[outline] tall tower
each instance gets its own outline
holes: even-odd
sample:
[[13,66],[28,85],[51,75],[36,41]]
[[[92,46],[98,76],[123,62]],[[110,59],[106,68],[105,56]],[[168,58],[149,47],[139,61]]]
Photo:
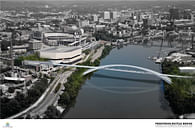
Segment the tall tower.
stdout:
[[117,11],[113,11],[112,13],[111,11],[111,19],[116,19],[117,17]]
[[110,18],[110,12],[108,11],[104,11],[104,18],[105,20],[109,20]]

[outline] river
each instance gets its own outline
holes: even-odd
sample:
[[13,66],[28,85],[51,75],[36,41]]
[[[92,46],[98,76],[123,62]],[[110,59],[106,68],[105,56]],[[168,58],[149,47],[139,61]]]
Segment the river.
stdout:
[[[85,82],[78,94],[75,105],[62,118],[134,118],[148,118],[153,119],[174,118],[174,115],[171,110],[166,100],[164,99],[162,83],[160,79],[154,76],[150,75],[146,75],[136,74],[121,72],[116,72],[105,70],[99,70],[94,73],[92,77]],[[147,47],[135,45],[129,45],[120,49],[114,48],[107,57],[101,60],[101,65],[116,64],[124,64],[135,65],[151,69],[156,71],[161,72],[161,68],[159,64],[156,64],[152,61],[147,58],[150,56],[158,56],[159,47]],[[128,69],[130,68],[116,67],[122,69]]]

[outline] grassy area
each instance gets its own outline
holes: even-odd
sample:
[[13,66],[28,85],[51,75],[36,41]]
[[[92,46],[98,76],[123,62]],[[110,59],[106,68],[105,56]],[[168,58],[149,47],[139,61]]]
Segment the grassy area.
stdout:
[[37,61],[48,61],[48,59],[44,58],[40,58],[40,57],[38,53],[34,53],[34,54],[26,56],[21,56],[16,59],[15,60],[15,65],[17,66],[21,66],[22,65],[22,61],[26,60]]
[[[172,82],[174,82],[170,85],[169,85],[165,83],[165,97],[169,102],[172,109],[174,113],[179,115],[187,113],[194,113],[195,111],[195,80],[194,78],[190,79],[178,78],[172,78]],[[163,73],[170,74],[182,75],[195,76],[194,74],[185,73],[181,73],[178,68],[180,65],[176,63],[173,63],[165,61],[162,65],[162,67]]]

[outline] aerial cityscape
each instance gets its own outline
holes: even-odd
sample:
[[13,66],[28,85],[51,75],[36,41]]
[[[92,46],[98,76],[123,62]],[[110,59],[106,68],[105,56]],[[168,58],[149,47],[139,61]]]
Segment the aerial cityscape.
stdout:
[[138,1],[119,1],[115,0],[101,1],[86,1],[82,0],[78,1],[32,1],[24,0],[18,1],[10,0],[0,1],[0,77],[0,119],[97,119],[195,119],[195,1],[173,1],[158,1],[154,0]]

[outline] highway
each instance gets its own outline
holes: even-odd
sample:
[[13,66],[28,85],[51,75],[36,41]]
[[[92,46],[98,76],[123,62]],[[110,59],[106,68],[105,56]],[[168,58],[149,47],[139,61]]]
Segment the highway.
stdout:
[[[69,70],[63,73],[59,74],[55,78],[42,95],[35,103],[23,111],[10,117],[8,117],[8,119],[12,119],[17,118],[21,116],[25,116],[25,115],[29,114],[33,117],[37,115],[41,115],[46,111],[48,106],[55,104],[59,98],[60,93],[64,86],[63,85],[66,81],[67,83],[67,78],[74,72],[76,68],[71,69],[73,70]],[[93,54],[93,59],[99,58],[102,55],[99,55],[101,51],[99,48],[95,54]],[[56,90],[55,89],[60,82],[61,84],[61,86],[58,92],[57,93],[53,92]],[[42,63],[41,62],[37,61],[28,61],[30,62],[38,64]],[[83,62],[86,60],[87,60],[86,58]],[[48,64],[48,62],[45,63]],[[99,56],[96,56],[97,55]]]
[[[47,110],[48,106],[53,105],[58,99],[60,93],[64,86],[62,85],[66,82],[68,77],[72,74],[73,70],[69,70],[71,71],[67,71],[59,75],[58,74],[58,78],[53,86],[51,86],[51,91],[47,94],[43,100],[36,108],[29,112],[32,117],[33,117],[37,115],[41,115]],[[61,84],[61,86],[59,90],[57,90],[59,91],[55,93],[55,88],[57,87],[60,82]]]
[[48,87],[39,99],[32,105],[19,113],[16,114],[12,116],[7,118],[8,119],[12,119],[17,118],[23,116],[27,113],[34,109],[35,108],[39,105],[40,105],[43,100],[44,102],[45,96],[47,96],[50,91],[55,84],[57,80],[58,81],[59,80],[59,76],[57,76]]
[[[32,117],[36,115],[41,115],[46,111],[48,106],[53,105],[58,99],[58,95],[59,97],[60,92],[63,88],[63,84],[67,81],[67,78],[71,75],[74,70],[71,70],[67,71],[63,72],[65,73],[60,74],[57,76],[56,77],[48,87],[39,99],[32,105],[26,109],[21,112],[17,114],[7,118],[8,119],[12,119],[27,115],[28,114],[30,114]],[[62,84],[61,87],[57,93],[53,92],[55,91],[55,89],[60,82]]]
[[[67,82],[67,78],[74,72],[76,68],[71,69],[73,70],[69,70],[61,74],[58,74],[57,78],[54,83],[56,83],[48,87],[51,87],[51,91],[49,92],[48,93],[44,98],[39,104],[39,105],[30,111],[28,113],[33,117],[37,115],[43,115],[46,110],[47,110],[48,106],[53,105],[56,103],[59,98],[60,93],[64,86],[62,85]],[[100,57],[102,52],[104,48],[105,47],[100,47],[102,48],[99,48],[95,54],[94,53],[91,60],[93,60],[93,61]],[[60,82],[61,84],[61,86],[59,90],[55,94],[55,89]],[[86,58],[83,62],[86,60],[87,60]]]
[[92,56],[91,61],[92,62],[93,62],[100,57],[101,57],[103,49],[104,49],[104,46],[102,46],[102,47],[98,49],[94,55]]

